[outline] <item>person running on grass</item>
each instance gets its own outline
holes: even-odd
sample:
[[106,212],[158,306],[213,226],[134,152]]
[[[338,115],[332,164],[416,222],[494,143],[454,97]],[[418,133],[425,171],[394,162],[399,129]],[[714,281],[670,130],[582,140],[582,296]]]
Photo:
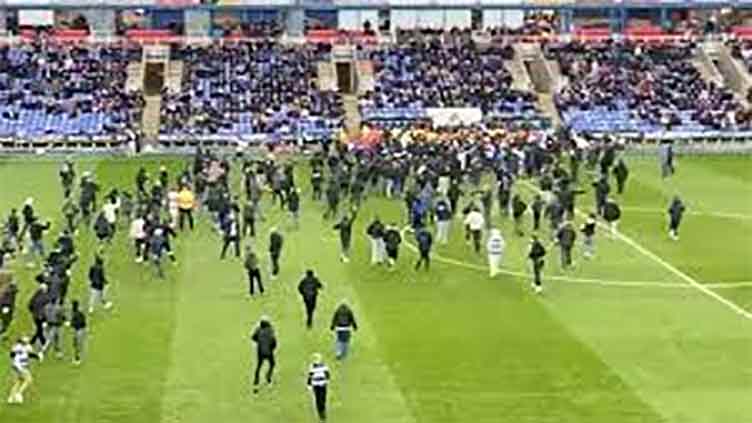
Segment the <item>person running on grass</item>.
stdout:
[[278,345],[276,335],[268,317],[262,316],[257,327],[256,327],[251,336],[251,341],[256,344],[257,361],[253,379],[253,394],[259,393],[260,374],[263,364],[268,361],[268,367],[266,375],[266,381],[268,385],[272,385],[273,372],[276,364],[275,357],[275,351]]
[[7,403],[12,404],[19,404],[23,403],[24,399],[23,395],[31,384],[33,380],[30,368],[30,360],[33,359],[41,360],[41,354],[35,353],[31,344],[27,337],[22,337],[13,346],[10,351],[11,367],[16,378],[11,388]]

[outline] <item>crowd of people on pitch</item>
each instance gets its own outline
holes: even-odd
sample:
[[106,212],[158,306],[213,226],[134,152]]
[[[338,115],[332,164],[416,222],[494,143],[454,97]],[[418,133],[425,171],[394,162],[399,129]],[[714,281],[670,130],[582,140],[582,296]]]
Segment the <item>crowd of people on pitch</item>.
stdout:
[[534,93],[512,89],[512,73],[505,67],[504,62],[512,59],[514,54],[510,45],[481,47],[472,41],[458,38],[446,43],[434,38],[423,40],[414,39],[409,42],[372,51],[371,58],[374,62],[375,84],[373,91],[361,96],[360,107],[373,109],[426,108],[435,107],[442,108],[459,107],[480,108],[485,113],[522,113],[535,111],[536,97]]
[[697,124],[703,128],[716,130],[749,128],[752,123],[750,116],[728,88],[704,80],[700,72],[691,61],[696,47],[692,42],[674,42],[667,44],[607,41],[600,43],[553,43],[545,46],[545,53],[548,58],[559,61],[563,75],[569,78],[569,84],[555,95],[555,103],[562,113],[574,111],[589,111],[604,107],[607,111],[626,110],[631,112],[631,118],[667,129]]
[[299,124],[314,120],[321,121],[326,127],[335,128],[340,127],[344,114],[342,99],[336,92],[323,90],[318,87],[317,72],[317,62],[328,55],[330,47],[322,45],[288,46],[272,41],[260,41],[251,43],[230,43],[205,46],[183,46],[173,52],[174,58],[184,62],[184,76],[181,89],[177,92],[172,92],[165,88],[161,107],[162,119],[161,133],[210,134],[245,134],[252,133],[269,134],[279,130],[294,133]]
[[[0,48],[0,121],[10,124],[25,124],[24,130],[34,134],[53,134],[63,131],[67,133],[78,131],[93,134],[112,134],[135,128],[140,121],[144,102],[141,92],[125,90],[128,62],[141,60],[141,48],[136,46],[92,45],[65,45],[43,42],[36,42],[16,46],[6,45]],[[97,125],[86,125],[85,119],[88,115],[98,118]],[[33,121],[28,117],[32,113],[36,115]]]

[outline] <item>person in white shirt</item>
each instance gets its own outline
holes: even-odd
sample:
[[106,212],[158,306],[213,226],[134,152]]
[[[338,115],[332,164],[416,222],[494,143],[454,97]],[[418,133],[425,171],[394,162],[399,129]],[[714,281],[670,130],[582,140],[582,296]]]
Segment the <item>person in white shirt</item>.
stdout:
[[105,204],[102,209],[105,218],[110,225],[113,231],[116,229],[117,214],[120,206],[120,202],[118,196],[112,196]]
[[40,360],[41,356],[35,353],[27,337],[22,337],[11,349],[10,355],[11,359],[11,366],[16,376],[16,380],[12,386],[8,399],[8,404],[19,404],[23,403],[23,394],[32,382],[32,376],[29,369],[30,359],[33,358]]
[[499,229],[490,229],[490,235],[487,241],[486,247],[488,255],[489,271],[490,277],[492,278],[499,274],[504,251],[505,249],[505,241]]
[[168,210],[170,218],[170,225],[173,229],[177,228],[179,213],[179,204],[178,200],[179,196],[179,192],[173,189],[168,192],[167,197]]
[[485,220],[482,213],[478,209],[477,207],[473,207],[466,216],[464,222],[468,232],[468,236],[472,239],[475,253],[480,253],[481,247],[482,231],[485,225]]
[[141,216],[137,216],[131,223],[129,236],[133,240],[135,248],[136,256],[136,262],[138,263],[142,262],[145,255],[146,247],[146,239],[147,235],[145,229],[145,219]]

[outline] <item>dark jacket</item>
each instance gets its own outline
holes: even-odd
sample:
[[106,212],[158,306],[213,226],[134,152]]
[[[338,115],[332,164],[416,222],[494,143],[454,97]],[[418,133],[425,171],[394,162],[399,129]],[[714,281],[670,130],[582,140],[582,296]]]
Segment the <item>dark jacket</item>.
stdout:
[[36,319],[44,319],[44,312],[46,304],[49,302],[50,298],[48,292],[43,291],[42,289],[38,289],[33,295],[28,304],[28,309],[32,315]]
[[97,261],[93,264],[89,270],[89,275],[90,285],[92,289],[103,290],[107,282],[104,267],[102,263]]
[[51,223],[47,222],[43,224],[36,219],[31,225],[29,229],[30,238],[34,241],[38,241],[42,239],[44,232],[50,228],[50,224]]
[[341,304],[336,310],[333,316],[331,324],[330,329],[333,330],[337,328],[348,328],[352,327],[353,329],[357,330],[357,323],[354,314],[350,308],[345,304]]
[[311,274],[307,274],[301,281],[298,286],[298,291],[305,301],[315,301],[318,295],[319,290],[323,289],[323,285],[318,278]]
[[253,333],[251,339],[256,345],[258,356],[272,356],[277,346],[277,340],[273,328],[270,323],[266,321],[262,321]]
[[619,220],[621,215],[621,211],[619,207],[615,202],[611,201],[607,201],[604,206],[604,215],[603,213],[604,219],[608,222],[613,222]]
[[269,249],[270,253],[277,254],[281,253],[282,248],[283,244],[283,239],[282,235],[277,232],[272,232],[270,236],[270,240]]

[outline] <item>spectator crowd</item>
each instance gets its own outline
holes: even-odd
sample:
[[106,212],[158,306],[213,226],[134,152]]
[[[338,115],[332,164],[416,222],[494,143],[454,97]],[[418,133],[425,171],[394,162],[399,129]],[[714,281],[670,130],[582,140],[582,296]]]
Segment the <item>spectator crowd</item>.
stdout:
[[265,134],[283,132],[294,132],[300,127],[306,125],[334,129],[341,125],[344,113],[341,97],[336,92],[320,90],[317,85],[317,61],[327,56],[329,51],[321,46],[284,46],[276,42],[267,41],[254,43],[241,43],[205,46],[185,46],[173,51],[174,59],[184,61],[184,77],[181,90],[177,92],[163,92],[161,133],[170,134]]
[[676,131],[692,132],[714,130],[736,130],[750,127],[749,115],[731,91],[725,87],[705,80],[693,62],[695,46],[691,43],[652,44],[608,41],[601,43],[580,43],[576,42],[546,45],[545,52],[548,58],[559,61],[563,75],[569,79],[569,84],[555,95],[555,102],[566,123],[577,131],[633,131],[637,132]]
[[128,129],[134,130],[139,125],[144,104],[141,92],[126,92],[127,66],[130,61],[141,60],[141,48],[136,46],[110,45],[61,45],[42,41],[18,45],[7,45],[0,47],[0,135],[9,136],[70,135],[106,135],[120,133]]

